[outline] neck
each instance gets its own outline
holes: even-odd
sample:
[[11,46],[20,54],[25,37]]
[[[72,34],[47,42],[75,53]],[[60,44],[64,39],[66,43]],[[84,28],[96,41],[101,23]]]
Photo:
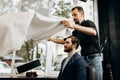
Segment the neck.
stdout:
[[71,50],[73,51],[68,52],[68,57],[71,57],[76,51],[76,49]]
[[83,17],[80,21],[80,24],[83,22],[84,18]]

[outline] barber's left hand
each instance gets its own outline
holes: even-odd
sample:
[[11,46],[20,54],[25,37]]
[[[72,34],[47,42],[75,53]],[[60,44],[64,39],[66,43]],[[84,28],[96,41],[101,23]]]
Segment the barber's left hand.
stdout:
[[67,28],[69,28],[74,29],[75,25],[75,23],[73,22],[71,22],[67,20],[63,20],[62,22],[61,20],[61,24],[62,24]]

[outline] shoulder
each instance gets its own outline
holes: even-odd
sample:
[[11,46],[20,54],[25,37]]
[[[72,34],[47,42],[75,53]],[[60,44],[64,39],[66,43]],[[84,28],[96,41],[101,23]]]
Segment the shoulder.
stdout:
[[90,27],[96,30],[96,26],[94,22],[90,20],[85,20],[80,24],[83,26]]
[[73,55],[73,57],[75,60],[82,59],[84,58],[77,52]]
[[81,23],[84,25],[93,26],[95,26],[95,23],[93,21],[89,20],[85,20]]
[[85,59],[81,56],[79,55],[81,54],[75,53],[74,58],[74,65],[79,66],[85,67],[86,65],[86,63]]

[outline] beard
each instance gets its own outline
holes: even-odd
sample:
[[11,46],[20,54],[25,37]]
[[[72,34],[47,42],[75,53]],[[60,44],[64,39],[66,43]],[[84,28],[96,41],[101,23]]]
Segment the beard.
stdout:
[[81,23],[77,20],[74,20],[75,24],[79,24]]
[[71,47],[64,49],[64,52],[68,52],[72,51],[72,47]]

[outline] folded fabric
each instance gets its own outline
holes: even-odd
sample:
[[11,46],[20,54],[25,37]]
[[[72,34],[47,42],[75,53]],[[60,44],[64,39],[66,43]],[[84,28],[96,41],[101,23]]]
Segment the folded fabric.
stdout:
[[44,16],[35,12],[31,13],[25,12],[21,12],[19,13],[8,13],[1,16],[0,17],[0,56],[4,56],[3,55],[16,50],[19,50],[24,42],[24,41],[28,41],[28,40],[32,39],[37,42],[38,41],[45,39],[51,36],[64,29],[66,28],[64,26],[60,24],[61,19],[49,17]]

